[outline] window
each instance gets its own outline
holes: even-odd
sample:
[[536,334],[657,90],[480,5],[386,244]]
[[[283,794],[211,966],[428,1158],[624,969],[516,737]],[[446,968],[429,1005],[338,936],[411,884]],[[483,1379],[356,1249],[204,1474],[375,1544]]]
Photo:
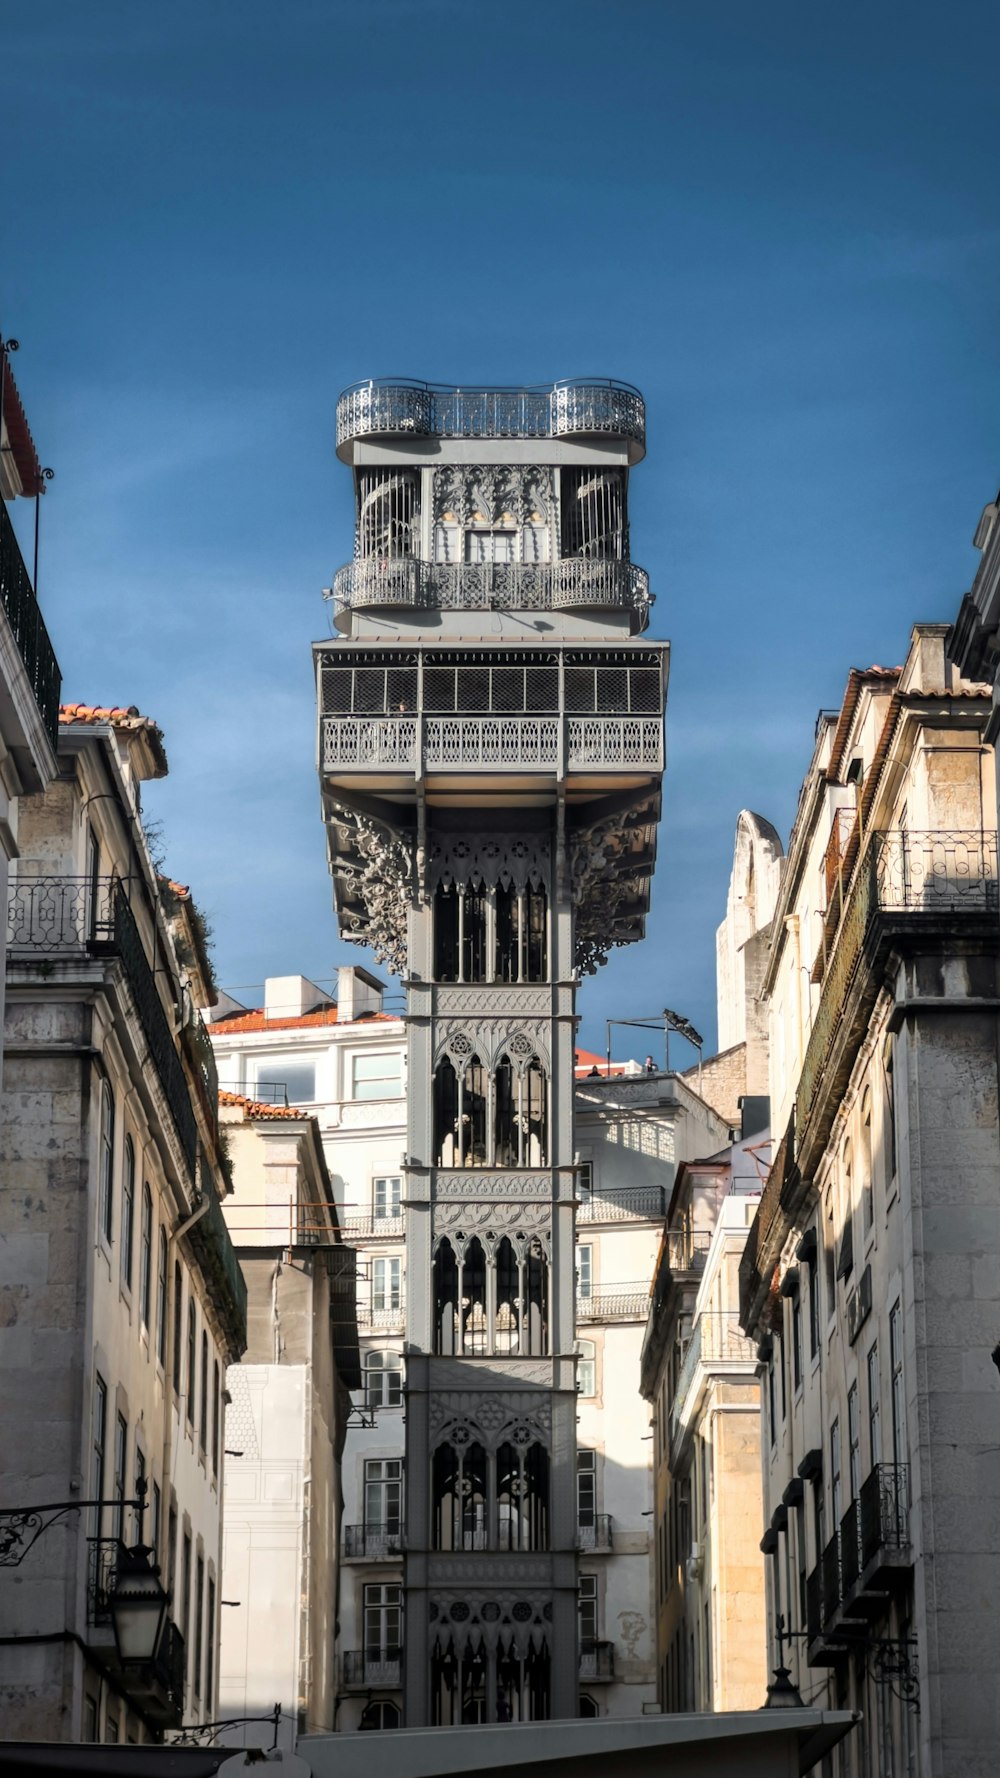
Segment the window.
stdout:
[[[145,1455],[139,1446],[137,1437],[135,1452],[135,1463],[136,1481],[135,1494],[136,1498],[142,1498],[147,1484],[147,1467]],[[138,1515],[134,1513],[134,1526],[138,1529]]]
[[201,1339],[201,1363],[200,1382],[201,1406],[199,1440],[200,1449],[203,1454],[207,1452],[210,1405],[208,1388],[209,1370],[208,1341],[206,1332],[203,1328]]
[[140,1269],[139,1292],[140,1314],[142,1324],[148,1328],[150,1322],[153,1212],[151,1191],[148,1183],[143,1186],[140,1246]]
[[[106,1459],[107,1387],[100,1374],[95,1374],[93,1403],[92,1454],[91,1482],[94,1500],[99,1501],[104,1500]],[[96,1534],[100,1536],[102,1515],[99,1507],[96,1511]]]
[[577,1171],[577,1196],[581,1206],[587,1205],[591,1202],[593,1194],[593,1170],[592,1163],[586,1162],[578,1164]]
[[218,1475],[220,1435],[221,1405],[221,1376],[219,1363],[216,1359],[213,1366],[213,1398],[212,1421],[212,1466],[213,1474]]
[[398,1352],[386,1350],[368,1352],[365,1362],[365,1375],[366,1381],[365,1398],[367,1408],[392,1408],[400,1406],[402,1401],[402,1359]]
[[824,1221],[824,1265],[827,1318],[833,1317],[836,1306],[836,1237],[833,1190],[829,1189],[826,1195]]
[[400,1585],[383,1583],[364,1586],[364,1650],[367,1661],[398,1660],[402,1644],[402,1589]]
[[155,1562],[160,1563],[161,1559],[162,1505],[161,1489],[154,1479],[151,1491],[150,1544],[153,1551]]
[[364,1708],[359,1725],[360,1730],[398,1729],[400,1722],[400,1714],[398,1706],[390,1700],[374,1700]]
[[181,1579],[181,1621],[178,1627],[185,1642],[190,1647],[189,1637],[190,1631],[191,1577],[192,1541],[190,1532],[185,1532],[183,1537]]
[[207,1601],[205,1635],[206,1639],[205,1698],[206,1717],[210,1718],[214,1701],[215,1626],[216,1620],[216,1588],[214,1579],[210,1575],[207,1585]]
[[861,1111],[861,1140],[859,1157],[861,1172],[861,1188],[863,1215],[863,1230],[866,1235],[873,1228],[874,1218],[872,1156],[872,1111],[870,1091],[866,1090],[863,1096]]
[[892,1374],[892,1433],[893,1463],[899,1465],[907,1461],[908,1445],[906,1426],[906,1409],[903,1373],[903,1360],[901,1314],[901,1304],[898,1299],[890,1312],[890,1358]]
[[867,1361],[867,1370],[869,1413],[869,1431],[870,1461],[872,1470],[881,1462],[880,1395],[880,1378],[877,1343],[874,1343],[869,1351]]
[[166,1357],[167,1317],[168,1240],[165,1230],[161,1227],[158,1236],[157,1309],[157,1357],[160,1364],[164,1366]]
[[171,1505],[168,1515],[168,1521],[167,1544],[165,1570],[165,1584],[168,1591],[173,1592],[176,1574],[177,1540],[178,1523],[176,1505]]
[[775,1378],[775,1368],[773,1344],[767,1362],[768,1396],[768,1419],[771,1445],[776,1443],[777,1424]]
[[839,1417],[832,1424],[830,1435],[831,1467],[831,1507],[834,1526],[839,1526],[841,1515],[841,1438]]
[[294,1106],[315,1101],[316,1092],[315,1077],[315,1064],[292,1057],[276,1057],[260,1061],[257,1067],[255,1092],[258,1099],[267,1103]]
[[801,1351],[801,1314],[800,1291],[796,1288],[791,1299],[792,1354],[793,1362],[793,1386],[796,1391],[801,1386],[802,1378]]
[[98,1742],[98,1706],[97,1699],[90,1694],[86,1694],[84,1699],[83,1728],[82,1738],[84,1742],[93,1743]]
[[374,1311],[399,1311],[401,1304],[401,1261],[399,1257],[383,1258],[375,1259],[372,1263],[372,1307]]
[[577,1449],[577,1522],[579,1528],[593,1528],[596,1522],[596,1454],[593,1450]]
[[196,1560],[196,1583],[194,1605],[195,1614],[194,1683],[194,1696],[200,1696],[202,1691],[203,1647],[204,1562],[200,1554]]
[[401,1178],[397,1176],[375,1178],[373,1182],[373,1203],[375,1220],[380,1220],[399,1217],[401,1208]]
[[400,1459],[366,1460],[364,1471],[364,1525],[366,1530],[398,1534],[401,1528],[403,1507],[402,1490],[403,1465]]
[[182,1382],[182,1340],[183,1318],[182,1283],[182,1272],[180,1262],[175,1260],[173,1280],[174,1301],[173,1308],[173,1344],[172,1365],[173,1387],[176,1396],[180,1397]]
[[126,1491],[126,1472],[128,1431],[127,1422],[122,1414],[118,1413],[116,1420],[114,1462],[114,1476],[113,1495],[115,1502],[112,1521],[114,1537],[120,1541],[124,1539],[124,1508],[123,1503]]
[[579,1395],[585,1397],[594,1397],[596,1393],[596,1349],[595,1342],[588,1340],[578,1340],[576,1344],[577,1364],[577,1390]]
[[110,1085],[105,1080],[101,1087],[99,1155],[100,1211],[100,1230],[109,1244],[113,1237],[114,1107]]
[[781,1413],[782,1422],[786,1419],[787,1409],[787,1369],[785,1349],[785,1343],[781,1329],[776,1329],[776,1343],[775,1350],[777,1355],[780,1385]]
[[817,1253],[814,1246],[807,1258],[808,1288],[808,1317],[810,1357],[815,1358],[819,1352],[820,1340],[820,1313]]
[[105,1744],[118,1744],[120,1739],[120,1728],[118,1716],[109,1708],[106,1715],[105,1734]]
[[581,1648],[595,1644],[598,1636],[598,1613],[597,1576],[581,1574],[578,1579],[578,1615],[579,1635]]
[[860,1427],[859,1394],[857,1383],[853,1383],[848,1393],[849,1482],[852,1502],[860,1498]]
[[126,1289],[131,1290],[132,1281],[135,1185],[135,1158],[134,1147],[131,1137],[127,1136],[125,1141],[122,1187],[121,1233],[121,1280]]
[[187,1321],[187,1363],[186,1370],[187,1392],[187,1403],[186,1408],[189,1425],[193,1428],[195,1424],[196,1392],[196,1363],[197,1343],[196,1312],[194,1302],[189,1299]]
[[897,1139],[894,1082],[894,1059],[893,1038],[887,1040],[883,1053],[883,1066],[885,1093],[885,1149],[887,1165],[887,1181],[894,1180],[897,1168]]
[[382,1052],[373,1054],[358,1054],[352,1057],[352,1099],[357,1100],[376,1100],[400,1097],[402,1093],[402,1052]]
[[577,1298],[582,1299],[590,1299],[592,1294],[592,1256],[593,1250],[591,1245],[578,1245],[576,1249],[577,1283]]

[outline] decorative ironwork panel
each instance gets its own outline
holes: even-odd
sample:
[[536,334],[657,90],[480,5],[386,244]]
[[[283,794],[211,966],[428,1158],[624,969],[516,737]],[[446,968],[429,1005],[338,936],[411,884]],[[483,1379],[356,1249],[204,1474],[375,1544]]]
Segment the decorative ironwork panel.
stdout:
[[376,380],[353,386],[340,396],[337,406],[337,447],[354,438],[373,434],[481,438],[549,437],[609,435],[645,444],[645,407],[637,389],[605,379],[567,380],[550,388],[492,389],[436,386],[405,380]]
[[110,943],[113,937],[112,898],[114,879],[59,877],[24,877],[11,885],[8,900],[7,947],[12,954],[35,953],[84,952],[90,944]]
[[341,765],[372,767],[408,767],[417,764],[416,723],[413,718],[374,717],[370,718],[325,717],[323,721],[323,765],[325,770],[332,770]]
[[123,889],[116,884],[113,899],[114,946],[122,962],[146,1041],[170,1110],[192,1179],[195,1175],[197,1128],[188,1085],[153,974],[147,959],[135,920]]
[[572,767],[634,766],[659,770],[662,765],[663,743],[662,721],[651,719],[594,716],[568,719],[567,763]]
[[515,717],[453,717],[427,717],[425,736],[425,764],[434,767],[556,767],[559,755],[559,722],[557,718]]
[[26,671],[39,712],[53,745],[57,742],[61,673],[5,503],[0,499],[0,600]]

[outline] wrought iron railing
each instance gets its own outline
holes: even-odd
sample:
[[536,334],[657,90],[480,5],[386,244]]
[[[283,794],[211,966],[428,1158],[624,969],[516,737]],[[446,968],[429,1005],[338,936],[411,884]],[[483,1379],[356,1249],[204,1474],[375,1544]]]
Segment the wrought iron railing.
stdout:
[[209,1177],[204,1186],[209,1198],[209,1209],[190,1229],[189,1238],[203,1268],[214,1283],[217,1291],[229,1307],[230,1331],[242,1350],[245,1344],[247,1313],[247,1287],[220,1204]]
[[569,558],[541,564],[481,563],[440,564],[416,559],[365,557],[341,567],[335,575],[332,591],[335,604],[350,609],[389,607],[474,610],[516,609],[549,611],[582,607],[636,611],[645,623],[651,601],[647,571],[630,561]]
[[474,438],[541,438],[600,434],[621,437],[645,447],[645,408],[641,393],[630,385],[600,378],[569,379],[544,388],[453,388],[400,378],[374,379],[351,386],[341,394],[337,404],[337,446],[366,435],[427,436]]
[[391,1687],[400,1685],[402,1654],[401,1647],[389,1647],[382,1649],[346,1651],[343,1658],[343,1674],[345,1686]]
[[360,1329],[383,1330],[387,1331],[401,1330],[405,1327],[406,1319],[405,1301],[393,1306],[375,1307],[369,1302],[359,1302],[357,1306],[357,1324]]
[[670,1411],[671,1431],[675,1430],[682,1422],[699,1367],[724,1366],[737,1363],[756,1365],[755,1343],[741,1332],[737,1311],[704,1311],[695,1321],[678,1374]]
[[586,1515],[580,1514],[577,1530],[577,1548],[581,1551],[608,1551],[612,1549],[611,1514],[590,1513]]
[[576,1315],[578,1321],[597,1321],[645,1318],[648,1312],[650,1301],[649,1285],[638,1282],[609,1286],[605,1289],[577,1296]]
[[837,1032],[842,1023],[844,1004],[870,927],[877,914],[934,917],[994,913],[998,910],[997,832],[985,830],[899,831],[873,834],[856,868],[824,972],[820,1002],[803,1058],[796,1098],[796,1144],[800,1146]]
[[[424,718],[423,764],[430,769],[453,767],[516,769],[555,768],[559,765],[561,720],[558,716],[501,715],[454,715]],[[565,719],[565,758],[569,769],[634,768],[661,770],[663,762],[663,727],[660,717],[572,716]],[[414,716],[327,716],[322,717],[322,754],[324,771],[346,766],[364,769],[409,769],[418,763],[418,727]]]
[[841,1532],[839,1526],[822,1552],[820,1567],[821,1571],[822,1614],[824,1628],[828,1627],[843,1598],[842,1579],[842,1563]]
[[603,1640],[582,1640],[580,1647],[579,1674],[580,1680],[612,1680],[614,1676],[614,1643]]
[[165,1096],[192,1179],[195,1174],[197,1131],[190,1090],[134,917],[122,886],[117,882],[113,895],[113,943],[123,966],[151,1056]]
[[405,1220],[403,1212],[382,1216],[373,1213],[361,1214],[347,1214],[341,1217],[341,1227],[346,1240],[389,1238],[400,1239],[405,1233]]
[[862,1563],[866,1565],[883,1550],[905,1550],[909,1545],[909,1466],[905,1464],[876,1464],[862,1485],[860,1496],[860,1546]]
[[841,1521],[841,1585],[843,1596],[847,1598],[857,1583],[863,1563],[861,1548],[861,1533],[858,1501],[853,1499]]
[[579,1203],[577,1211],[577,1224],[590,1224],[644,1219],[657,1220],[662,1217],[664,1210],[664,1192],[662,1186],[645,1186],[614,1188],[599,1188],[584,1196]]
[[673,1275],[683,1275],[700,1276],[704,1270],[711,1241],[710,1231],[681,1229],[669,1229],[665,1235],[666,1249],[666,1259],[669,1270]]
[[61,952],[82,952],[90,945],[108,944],[113,940],[113,900],[114,880],[110,878],[32,877],[24,876],[11,884],[8,898],[7,953],[18,956],[29,954],[55,955]]
[[29,680],[35,701],[53,745],[57,742],[61,673],[6,506],[0,499],[0,600]]
[[349,1525],[344,1527],[344,1557],[378,1559],[402,1554],[404,1545],[402,1524],[392,1526],[372,1525]]
[[808,1574],[806,1582],[806,1628],[809,1639],[813,1640],[822,1634],[823,1625],[822,1575],[820,1563]]

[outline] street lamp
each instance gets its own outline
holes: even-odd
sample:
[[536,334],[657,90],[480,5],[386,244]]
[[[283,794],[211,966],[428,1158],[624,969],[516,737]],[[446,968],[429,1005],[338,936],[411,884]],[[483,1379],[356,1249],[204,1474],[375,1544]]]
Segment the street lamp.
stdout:
[[112,1622],[119,1661],[125,1667],[141,1664],[149,1666],[155,1661],[163,1632],[169,1599],[160,1579],[160,1568],[150,1560],[152,1552],[148,1546],[138,1544],[120,1551],[114,1584],[108,1596],[108,1607]]

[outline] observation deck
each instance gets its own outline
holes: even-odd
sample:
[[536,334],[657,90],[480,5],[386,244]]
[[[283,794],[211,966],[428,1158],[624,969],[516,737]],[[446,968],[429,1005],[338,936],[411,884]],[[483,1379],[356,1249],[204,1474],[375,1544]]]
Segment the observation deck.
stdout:
[[336,451],[343,462],[353,464],[355,443],[364,439],[576,439],[611,438],[625,445],[630,465],[640,462],[645,453],[645,404],[639,391],[630,384],[599,377],[564,379],[545,386],[487,388],[438,385],[402,377],[365,380],[346,389],[337,400]]
[[349,632],[351,612],[368,610],[611,612],[628,611],[632,634],[645,630],[652,601],[647,571],[628,560],[568,558],[541,564],[500,563],[446,564],[415,559],[361,558],[337,570],[332,590],[337,628]]

